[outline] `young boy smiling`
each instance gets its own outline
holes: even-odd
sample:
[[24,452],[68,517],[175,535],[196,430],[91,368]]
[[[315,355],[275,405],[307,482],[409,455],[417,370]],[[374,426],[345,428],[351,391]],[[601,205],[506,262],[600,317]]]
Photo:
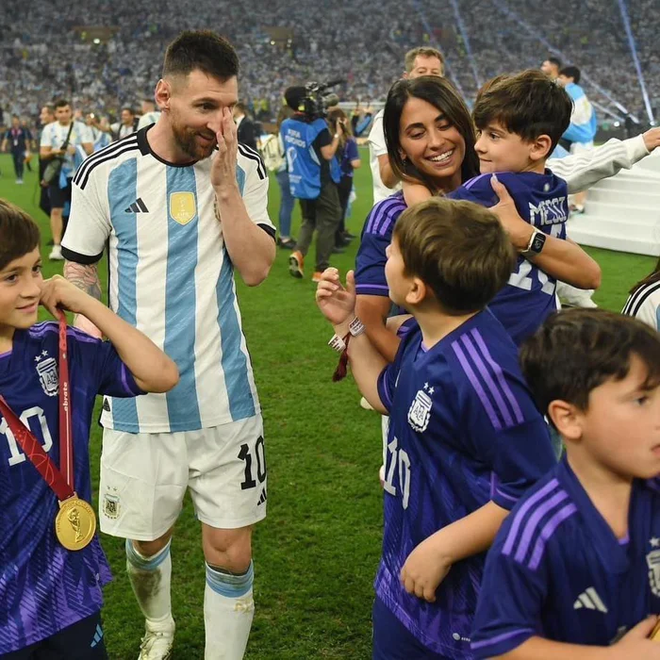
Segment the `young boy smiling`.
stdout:
[[[103,585],[110,580],[109,568],[92,525],[86,525],[87,545],[74,551],[66,548],[56,535],[55,525],[61,488],[55,482],[52,490],[38,470],[39,456],[31,459],[32,449],[23,448],[22,432],[27,427],[52,463],[66,473],[66,465],[61,465],[59,434],[60,410],[59,330],[57,323],[36,323],[40,303],[55,315],[60,307],[89,317],[111,341],[103,342],[71,328],[66,331],[66,352],[70,375],[69,381],[73,467],[72,489],[79,500],[91,502],[88,442],[96,394],[133,397],[148,391],[166,392],[178,383],[177,366],[147,338],[94,299],[59,276],[44,281],[41,274],[40,236],[37,226],[21,209],[0,199],[0,393],[13,415],[2,405],[0,412],[0,656],[4,660],[100,660],[106,658],[100,615]],[[72,497],[65,495],[71,522],[78,541],[80,509]]]

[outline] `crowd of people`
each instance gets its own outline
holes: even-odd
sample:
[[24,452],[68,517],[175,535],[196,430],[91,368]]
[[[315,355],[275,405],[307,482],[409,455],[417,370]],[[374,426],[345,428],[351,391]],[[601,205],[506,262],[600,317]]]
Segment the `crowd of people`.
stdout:
[[[85,110],[117,114],[120,108],[151,94],[160,75],[160,63],[166,45],[178,29],[212,26],[236,44],[242,63],[242,94],[257,119],[275,119],[286,86],[312,80],[344,79],[340,93],[344,100],[383,101],[391,83],[399,76],[402,53],[419,44],[439,47],[446,55],[449,75],[470,104],[481,82],[501,73],[538,65],[538,53],[557,48],[564,63],[576,63],[596,85],[585,83],[589,96],[621,117],[624,112],[612,102],[616,101],[643,122],[647,120],[642,95],[618,6],[591,0],[577,8],[569,2],[540,6],[521,0],[460,0],[452,13],[442,7],[406,0],[403,4],[389,0],[351,4],[334,1],[324,5],[323,14],[331,20],[320,20],[318,6],[309,0],[294,3],[277,0],[266,7],[237,2],[220,7],[209,0],[196,1],[194,12],[181,12],[181,3],[170,0],[150,9],[125,0],[107,4],[97,0],[81,5],[62,2],[38,3],[28,7],[17,0],[7,0],[0,9],[3,43],[0,64],[0,106],[5,112],[36,117],[42,104],[63,95]],[[652,0],[632,0],[628,5],[642,70],[652,102],[660,96],[660,61],[655,51],[655,33],[647,18]],[[87,26],[106,26],[95,39]]]

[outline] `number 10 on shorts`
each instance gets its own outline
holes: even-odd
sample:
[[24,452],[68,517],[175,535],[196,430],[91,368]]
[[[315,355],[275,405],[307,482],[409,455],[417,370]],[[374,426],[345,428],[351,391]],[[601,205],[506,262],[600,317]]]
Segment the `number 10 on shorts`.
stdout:
[[266,479],[267,471],[264,440],[263,436],[259,436],[255,444],[254,453],[251,452],[248,444],[242,444],[238,456],[239,459],[245,462],[244,480],[241,484],[241,489],[244,490],[254,488],[259,484],[263,484]]

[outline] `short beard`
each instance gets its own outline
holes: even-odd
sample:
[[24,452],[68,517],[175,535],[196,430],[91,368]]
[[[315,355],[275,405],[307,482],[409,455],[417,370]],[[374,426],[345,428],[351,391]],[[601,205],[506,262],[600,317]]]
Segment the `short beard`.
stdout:
[[172,124],[173,135],[178,148],[193,160],[202,160],[211,156],[215,146],[212,142],[206,150],[197,143],[196,138],[196,133],[185,128],[179,128],[176,124]]

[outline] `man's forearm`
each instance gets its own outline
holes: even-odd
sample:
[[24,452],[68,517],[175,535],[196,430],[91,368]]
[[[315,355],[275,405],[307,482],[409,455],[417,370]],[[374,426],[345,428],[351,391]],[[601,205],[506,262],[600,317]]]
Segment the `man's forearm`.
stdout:
[[[97,263],[86,265],[68,261],[65,261],[64,270],[64,277],[73,284],[96,300],[101,300],[101,287]],[[89,320],[84,315],[76,314],[74,320],[74,326],[82,330],[95,337],[102,338],[102,332]]]
[[248,214],[240,192],[237,187],[233,187],[226,191],[216,191],[217,210],[219,215],[218,220],[222,225],[223,235],[226,247],[233,264],[240,274],[244,282],[249,286],[255,286],[259,284],[267,277],[276,254],[275,242],[269,234],[253,223]]

